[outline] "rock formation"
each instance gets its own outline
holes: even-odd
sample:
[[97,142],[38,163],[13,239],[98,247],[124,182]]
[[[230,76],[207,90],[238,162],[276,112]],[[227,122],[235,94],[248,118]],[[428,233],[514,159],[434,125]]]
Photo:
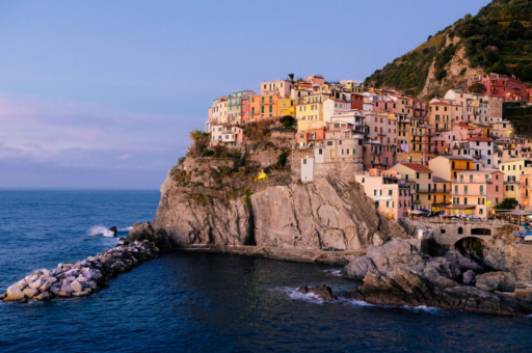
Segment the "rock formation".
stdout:
[[473,312],[490,313],[507,315],[514,314],[523,314],[527,315],[532,313],[532,282],[524,283],[517,289],[515,275],[507,269],[488,269],[484,264],[461,258],[461,255],[451,251],[445,256],[432,257],[420,251],[413,240],[395,239],[381,246],[369,248],[366,256],[358,257],[345,267],[346,275],[362,283],[350,292],[350,297],[376,304],[401,305],[427,305]]
[[120,273],[127,271],[139,263],[157,256],[159,250],[154,243],[147,241],[129,241],[122,238],[116,246],[95,256],[91,256],[74,264],[60,264],[52,270],[44,269],[36,270],[7,288],[0,298],[7,302],[16,301],[27,301],[31,300],[42,301],[54,298],[61,298],[80,297],[89,295],[106,285],[107,281]]
[[189,158],[178,168],[187,181],[196,180],[193,184],[184,184],[175,178],[175,171],[167,177],[161,188],[161,200],[153,226],[157,230],[165,232],[176,246],[182,246],[198,244],[220,246],[254,245],[260,247],[271,247],[344,251],[365,249],[369,245],[377,245],[382,244],[393,236],[405,236],[402,228],[377,213],[373,204],[365,195],[357,184],[338,180],[333,177],[317,179],[314,183],[304,184],[298,182],[272,183],[249,180],[248,187],[242,194],[228,195],[237,189],[227,187],[215,188],[210,185],[213,175],[219,167],[219,160],[210,160],[210,170],[205,159],[198,162]]

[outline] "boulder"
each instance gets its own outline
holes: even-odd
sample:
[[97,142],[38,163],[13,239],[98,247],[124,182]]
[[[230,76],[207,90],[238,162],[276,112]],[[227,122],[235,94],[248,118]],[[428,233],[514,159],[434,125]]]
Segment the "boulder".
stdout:
[[83,286],[81,284],[78,280],[74,280],[70,285],[70,287],[73,291],[74,293],[78,293],[82,291],[83,290]]
[[466,270],[462,275],[462,283],[466,285],[475,285],[475,279],[476,275],[474,271],[470,270]]
[[514,292],[516,283],[515,277],[512,273],[508,272],[496,271],[498,272],[491,272],[480,274],[476,276],[476,287],[483,290],[488,291]]
[[30,287],[28,287],[23,290],[23,292],[24,296],[29,299],[31,299],[36,296],[39,292],[37,289]]
[[5,293],[4,299],[2,300],[7,301],[16,301],[23,300],[24,298],[24,294],[23,292],[17,284],[15,284],[9,287],[8,287]]
[[347,277],[359,280],[362,280],[370,270],[376,270],[375,264],[373,262],[370,257],[366,256],[361,256],[363,257],[358,257],[354,260],[350,262],[344,269]]
[[311,294],[315,296],[324,301],[329,301],[336,300],[337,298],[330,287],[325,285],[314,287],[305,286],[298,288],[298,291],[304,294]]

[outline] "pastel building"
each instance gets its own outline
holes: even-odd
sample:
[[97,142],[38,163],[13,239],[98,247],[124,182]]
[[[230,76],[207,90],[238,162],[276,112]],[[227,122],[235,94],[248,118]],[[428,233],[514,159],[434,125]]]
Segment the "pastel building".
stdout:
[[211,106],[208,110],[208,124],[229,124],[228,117],[228,107],[227,96],[226,96],[215,99],[212,103]]
[[210,143],[211,147],[222,145],[230,147],[235,147],[240,146],[243,142],[243,129],[237,126],[233,125],[211,124],[209,132],[211,136]]
[[242,91],[238,91],[231,94],[227,96],[227,123],[233,125],[237,125],[243,123],[243,111],[244,101],[248,98],[255,95],[255,92],[248,90],[244,90]]
[[281,98],[290,98],[291,90],[293,86],[292,82],[288,80],[273,80],[260,83],[260,95],[263,96],[273,95],[277,95]]
[[373,200],[378,211],[387,218],[397,220],[407,215],[412,206],[411,201],[411,190],[409,185],[395,178],[381,175],[373,170],[362,174],[357,174],[355,177],[356,181],[361,184],[366,195]]
[[432,192],[432,187],[433,183],[432,176],[432,171],[427,167],[421,164],[415,163],[398,163],[390,169],[398,174],[404,182],[411,183],[413,184],[413,203],[412,208],[419,209],[431,210],[433,201]]
[[504,173],[504,179],[505,191],[504,198],[512,198],[518,200],[520,195],[520,184],[521,176],[525,174],[526,167],[532,167],[532,161],[525,159],[514,159],[501,163],[499,167],[501,172]]
[[350,111],[351,107],[350,103],[343,100],[332,98],[326,98],[323,102],[323,121],[326,123],[331,122],[333,116],[342,112]]
[[296,105],[296,118],[298,125],[298,133],[301,132],[312,129],[317,129],[321,128],[325,126],[325,122],[323,116],[323,101],[328,97],[321,95],[312,95],[308,96],[302,97],[300,103]]
[[456,142],[452,143],[451,154],[457,156],[469,157],[480,163],[481,167],[486,168],[498,167],[498,159],[496,158],[495,145],[491,138],[481,137],[471,137],[464,141]]
[[429,102],[428,119],[428,123],[434,127],[438,131],[443,131],[450,130],[453,124],[456,124],[462,121],[462,107],[458,105],[451,100],[445,99],[434,99]]
[[459,215],[464,216],[469,215],[481,218],[487,218],[492,208],[495,206],[492,200],[494,196],[488,197],[488,192],[489,186],[492,182],[492,174],[484,171],[475,171],[468,170],[464,171],[459,171],[457,177],[452,184],[452,203],[447,209],[448,213],[452,215]]
[[363,170],[362,158],[363,148],[363,136],[357,132],[352,124],[346,123],[328,123],[322,131],[324,135],[322,140],[309,140],[308,145],[300,145],[300,147],[306,147],[308,152],[300,157],[300,179],[303,183],[312,181],[317,177],[324,177],[330,175],[340,176],[346,180],[350,180],[354,181],[355,174]]
[[429,168],[432,172],[433,175],[447,181],[452,182],[458,178],[458,172],[465,171],[474,171],[479,169],[474,160],[468,157],[452,156],[439,156],[431,159],[428,163]]
[[526,210],[532,211],[532,167],[526,167],[523,172],[524,173],[520,176],[519,183],[519,195],[518,200],[521,207]]

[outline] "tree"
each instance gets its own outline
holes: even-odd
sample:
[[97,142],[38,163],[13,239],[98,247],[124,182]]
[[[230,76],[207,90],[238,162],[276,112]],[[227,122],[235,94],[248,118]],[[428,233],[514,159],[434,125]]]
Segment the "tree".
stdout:
[[482,83],[478,82],[473,84],[469,87],[469,91],[472,93],[479,94],[483,94],[486,92],[486,88]]
[[515,209],[518,205],[518,201],[514,198],[505,198],[502,202],[496,205],[496,209],[503,210],[511,210]]
[[288,154],[286,151],[282,151],[278,156],[276,165],[278,169],[279,168],[284,168],[286,165],[288,158]]
[[292,84],[294,81],[295,74],[293,73],[288,73],[288,79]]
[[192,139],[193,140],[193,144],[190,148],[190,152],[195,156],[203,156],[208,149],[210,138],[210,134],[199,130],[195,130],[190,133],[191,140]]
[[280,120],[281,125],[285,128],[287,129],[291,129],[296,127],[297,123],[296,119],[294,117],[287,115],[288,116],[283,116]]

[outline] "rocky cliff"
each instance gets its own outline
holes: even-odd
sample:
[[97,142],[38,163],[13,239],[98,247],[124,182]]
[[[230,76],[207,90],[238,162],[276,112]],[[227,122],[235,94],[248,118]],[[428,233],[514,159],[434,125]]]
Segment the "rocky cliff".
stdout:
[[[331,177],[318,179],[313,183],[304,184],[290,179],[289,170],[271,170],[267,179],[260,181],[255,179],[255,173],[234,170],[238,161],[215,159],[199,159],[189,156],[169,174],[161,188],[161,199],[153,227],[158,231],[165,232],[176,246],[199,245],[227,246],[248,245],[260,247],[268,247],[340,251],[363,250],[370,245],[380,245],[393,236],[405,236],[402,228],[378,214],[373,204],[365,195],[358,185]],[[218,184],[214,181],[223,167],[227,168],[225,177]]]

